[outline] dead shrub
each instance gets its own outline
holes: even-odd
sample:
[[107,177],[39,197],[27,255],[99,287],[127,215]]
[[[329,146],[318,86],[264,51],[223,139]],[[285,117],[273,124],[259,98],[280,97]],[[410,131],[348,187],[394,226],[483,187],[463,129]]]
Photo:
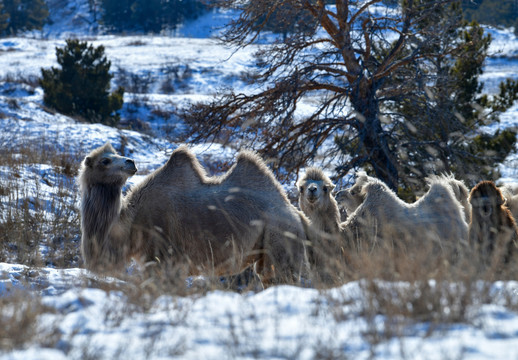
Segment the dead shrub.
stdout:
[[7,351],[24,347],[25,344],[42,343],[48,344],[53,337],[54,329],[50,328],[43,329],[35,325],[40,315],[53,311],[52,309],[42,304],[39,297],[19,291],[13,291],[0,297],[0,349]]

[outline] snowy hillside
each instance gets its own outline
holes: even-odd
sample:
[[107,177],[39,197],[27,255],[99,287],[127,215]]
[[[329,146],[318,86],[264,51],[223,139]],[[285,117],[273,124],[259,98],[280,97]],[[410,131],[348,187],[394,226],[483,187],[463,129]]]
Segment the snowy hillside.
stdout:
[[[329,290],[289,286],[274,286],[264,291],[239,293],[217,289],[193,291],[182,278],[180,289],[160,291],[140,277],[139,269],[130,268],[124,279],[102,278],[81,268],[77,185],[75,179],[79,162],[92,149],[108,141],[136,162],[139,172],[130,180],[130,186],[164,163],[173,150],[180,145],[185,126],[174,115],[176,110],[192,102],[209,98],[223,88],[232,88],[238,91],[254,91],[244,80],[245,74],[254,69],[253,48],[237,51],[220,45],[211,37],[232,14],[216,11],[180,28],[176,34],[156,36],[140,35],[122,36],[104,35],[88,10],[88,1],[48,0],[49,5],[61,11],[53,13],[53,23],[40,32],[0,39],[0,233],[8,251],[0,259],[0,358],[5,359],[310,359],[322,358],[337,359],[518,359],[518,281],[477,282],[475,288],[468,291],[460,284],[430,280],[427,284],[357,280]],[[114,84],[125,82],[127,88],[122,115],[124,129],[84,123],[51,111],[43,106],[43,93],[37,82],[41,69],[56,65],[55,48],[62,45],[70,34],[105,47],[115,75]],[[488,89],[494,91],[497,83],[507,77],[518,78],[518,41],[510,31],[489,29],[494,39],[490,51],[495,56],[488,61],[483,78]],[[233,162],[239,149],[212,143],[190,147],[212,173]],[[513,154],[502,167],[503,182],[518,181],[518,155]],[[503,115],[500,127],[516,127],[518,104]],[[385,302],[374,296],[373,286],[386,294]],[[287,190],[292,190],[295,184],[283,184]],[[416,309],[422,301],[426,312]]]

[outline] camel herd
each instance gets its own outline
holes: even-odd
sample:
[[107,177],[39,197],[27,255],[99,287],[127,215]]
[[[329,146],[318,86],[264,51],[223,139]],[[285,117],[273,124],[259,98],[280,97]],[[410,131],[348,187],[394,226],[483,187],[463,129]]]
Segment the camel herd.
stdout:
[[[518,249],[518,231],[513,214],[506,205],[518,207],[518,189],[511,186],[499,188],[492,182],[482,182],[469,191],[465,185],[451,176],[436,176],[428,178],[429,191],[412,205],[403,201],[383,182],[362,172],[358,172],[356,183],[350,188],[334,194],[335,186],[320,168],[309,168],[297,183],[300,210],[292,205],[282,187],[260,157],[253,152],[243,151],[238,154],[235,164],[222,176],[209,176],[194,155],[184,145],[175,150],[168,161],[123,195],[122,189],[128,178],[137,172],[134,160],[118,155],[109,143],[89,153],[82,162],[78,181],[81,194],[81,250],[86,267],[95,271],[121,270],[133,259],[143,264],[152,263],[175,265],[186,275],[230,276],[252,269],[267,284],[299,282],[310,274],[319,274],[320,279],[332,281],[333,271],[326,266],[332,259],[346,262],[350,252],[385,244],[407,251],[423,242],[433,244],[434,251],[454,257],[467,247],[475,249],[486,262],[509,263]],[[340,207],[344,207],[347,213],[345,221],[341,220]]]

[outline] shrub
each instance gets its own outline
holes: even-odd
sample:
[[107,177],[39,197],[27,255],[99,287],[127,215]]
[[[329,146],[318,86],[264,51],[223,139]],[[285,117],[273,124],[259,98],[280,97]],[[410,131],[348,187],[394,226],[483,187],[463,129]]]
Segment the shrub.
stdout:
[[41,0],[5,0],[0,3],[0,34],[7,35],[17,34],[22,31],[40,29],[48,22],[49,12],[45,1]]
[[78,116],[89,122],[99,122],[115,126],[120,120],[120,115],[116,112],[122,108],[124,89],[119,86],[113,93],[109,94],[110,82],[113,77],[109,72],[111,62],[106,59],[103,46],[94,47],[86,42],[73,39],[67,39],[65,48],[56,48],[57,61],[61,65],[61,69],[55,68],[41,69],[42,75],[40,83],[44,91],[44,104],[64,114]]

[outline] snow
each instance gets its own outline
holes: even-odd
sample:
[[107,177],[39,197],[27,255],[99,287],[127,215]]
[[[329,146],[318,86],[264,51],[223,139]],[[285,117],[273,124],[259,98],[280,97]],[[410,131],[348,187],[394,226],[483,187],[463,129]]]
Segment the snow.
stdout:
[[[22,266],[0,263],[1,288],[4,295],[16,287],[35,288],[41,295],[41,301],[50,311],[40,317],[38,325],[47,328],[58,327],[62,341],[56,349],[31,348],[10,352],[0,358],[19,359],[81,358],[86,348],[94,347],[99,359],[125,358],[130,359],[152,358],[213,359],[230,358],[285,358],[314,359],[318,349],[331,353],[340,353],[356,359],[365,359],[373,356],[385,359],[399,358],[402,352],[412,359],[436,359],[461,357],[468,359],[510,359],[518,357],[518,315],[495,302],[477,307],[471,316],[473,324],[444,324],[440,330],[426,336],[430,323],[406,324],[402,330],[405,335],[402,339],[395,337],[384,343],[370,347],[365,334],[374,327],[382,333],[386,317],[379,315],[368,321],[362,313],[367,303],[361,281],[352,282],[337,288],[325,291],[288,286],[271,287],[261,292],[240,294],[232,292],[212,291],[203,296],[186,297],[163,295],[157,298],[144,310],[130,303],[122,291],[85,287],[85,283],[96,276],[83,269],[35,269],[29,281],[22,286],[19,280],[28,269]],[[491,292],[503,298],[507,295],[518,295],[518,282],[503,283],[498,282],[492,285]],[[96,279],[100,282],[117,282],[117,279]],[[390,287],[407,284],[385,284]]]
[[[418,359],[518,359],[518,282],[512,281],[490,283],[492,302],[484,303],[481,299],[468,313],[468,322],[433,324],[429,321],[413,321],[409,319],[390,319],[385,315],[365,316],[368,303],[365,284],[361,281],[354,281],[326,291],[292,286],[275,286],[260,292],[239,293],[212,290],[205,294],[189,295],[166,294],[140,302],[129,297],[136,284],[126,280],[100,277],[80,268],[27,267],[19,264],[0,263],[0,299],[14,306],[33,301],[43,304],[44,308],[33,324],[42,337],[11,350],[0,340],[0,358],[5,359],[159,359],[286,358],[311,359],[319,357],[365,359],[370,358],[393,359],[405,358]],[[219,44],[213,36],[234,13],[216,10],[168,35],[140,35],[122,36],[104,35],[89,13],[86,1],[49,0],[50,5],[63,8],[43,30],[22,36],[0,39],[0,146],[21,158],[26,147],[36,144],[69,154],[78,162],[91,149],[109,141],[118,149],[124,145],[125,154],[135,159],[140,175],[131,179],[130,185],[140,182],[144,176],[164,163],[172,151],[181,144],[182,125],[172,116],[164,118],[153,116],[153,109],[175,110],[193,101],[205,100],[225,86],[240,91],[254,91],[239,76],[254,69],[253,47],[236,52]],[[95,46],[104,45],[115,73],[114,86],[123,71],[151,78],[150,92],[146,94],[126,92],[122,118],[135,117],[150,125],[151,131],[146,133],[94,124],[82,123],[44,108],[42,88],[14,81],[39,77],[41,69],[56,66],[55,49],[71,34],[81,34]],[[23,179],[30,184],[39,184],[19,197],[41,202],[39,209],[50,217],[52,199],[63,197],[61,201],[79,201],[58,193],[57,184],[65,178],[56,172],[54,164],[22,164],[13,175],[8,166],[0,165],[0,186]],[[509,30],[488,29],[494,39],[490,51],[496,56],[488,61],[483,78],[488,89],[496,91],[495,84],[507,77],[516,77],[518,40]],[[215,143],[190,146],[202,162],[232,162],[238,149]],[[172,70],[184,71],[188,67],[191,71],[182,84],[176,83],[173,94],[160,90],[161,80]],[[502,182],[516,181],[518,155],[514,154],[501,166]],[[518,104],[502,115],[501,128],[516,127]],[[384,334],[389,321],[401,321],[400,334],[391,336]],[[0,192],[0,210],[16,206],[16,200]],[[0,317],[8,316],[10,308],[0,301]],[[313,104],[309,101],[299,107],[299,111],[310,111]],[[158,136],[166,126],[173,129],[168,136]],[[72,194],[77,186],[71,182],[64,187]],[[410,286],[406,283],[387,284],[387,288]],[[379,342],[369,336],[379,334]],[[49,250],[42,244],[42,254]],[[429,331],[436,325],[441,330]],[[6,214],[0,212],[0,221]]]

